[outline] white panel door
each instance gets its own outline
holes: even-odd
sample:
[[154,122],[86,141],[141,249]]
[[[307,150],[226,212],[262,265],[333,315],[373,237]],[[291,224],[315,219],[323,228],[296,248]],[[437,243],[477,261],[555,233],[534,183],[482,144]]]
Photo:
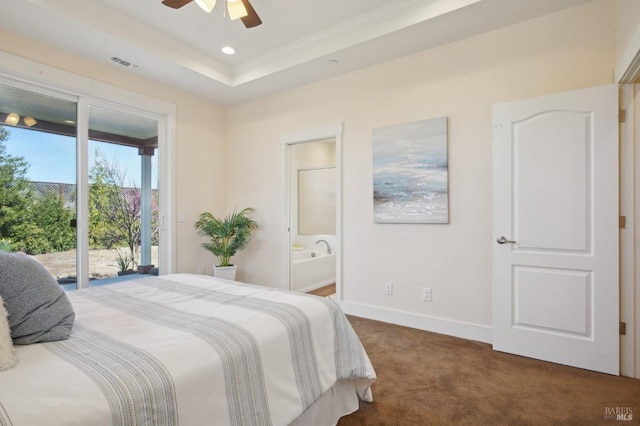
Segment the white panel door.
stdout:
[[618,90],[616,86],[607,86],[494,105],[493,178],[494,203],[493,242],[493,346],[496,350],[612,374],[619,374],[618,175]]

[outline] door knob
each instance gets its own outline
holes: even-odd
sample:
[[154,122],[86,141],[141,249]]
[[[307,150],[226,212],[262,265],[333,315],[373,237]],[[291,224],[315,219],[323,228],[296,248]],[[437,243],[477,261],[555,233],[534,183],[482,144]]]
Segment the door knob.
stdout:
[[508,243],[513,244],[517,242],[512,240],[508,240],[503,236],[501,236],[495,241],[499,244],[503,244]]

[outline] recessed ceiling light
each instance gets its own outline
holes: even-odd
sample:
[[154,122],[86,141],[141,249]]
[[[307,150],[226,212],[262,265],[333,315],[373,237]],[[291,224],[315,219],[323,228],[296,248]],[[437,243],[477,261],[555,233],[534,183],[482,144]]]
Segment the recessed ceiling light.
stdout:
[[236,53],[236,50],[232,47],[228,46],[224,46],[221,50],[222,50],[222,52],[228,55],[232,55]]
[[65,124],[74,125],[76,124],[75,121],[71,120],[64,120],[64,122]]

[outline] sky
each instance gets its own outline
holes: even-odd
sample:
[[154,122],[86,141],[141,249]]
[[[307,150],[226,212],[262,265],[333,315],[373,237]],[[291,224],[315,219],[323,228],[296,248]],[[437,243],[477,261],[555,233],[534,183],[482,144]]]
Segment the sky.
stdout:
[[[23,157],[29,164],[27,179],[36,182],[76,183],[76,138],[25,129],[4,126],[10,133],[9,138],[4,142],[8,155]],[[89,140],[89,168],[94,164],[96,148],[100,149],[100,153],[110,161],[117,161],[121,169],[126,172],[126,184],[133,183],[139,188],[141,179],[141,163],[137,148],[99,142]],[[152,159],[152,187],[157,189],[157,154]]]

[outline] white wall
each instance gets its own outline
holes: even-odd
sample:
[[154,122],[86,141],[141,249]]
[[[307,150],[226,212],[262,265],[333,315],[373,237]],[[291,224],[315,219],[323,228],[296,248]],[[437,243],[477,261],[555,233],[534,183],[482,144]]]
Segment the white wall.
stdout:
[[53,85],[63,84],[56,77],[38,69],[38,62],[52,67],[171,103],[176,105],[176,143],[174,152],[176,215],[178,211],[185,211],[187,222],[175,223],[176,235],[176,272],[197,272],[200,265],[206,265],[208,273],[212,273],[213,256],[200,247],[201,240],[195,235],[193,224],[201,212],[208,210],[215,214],[226,214],[226,160],[226,109],[215,104],[153,82],[137,77],[133,72],[117,69],[118,65],[108,63],[102,64],[87,60],[25,38],[0,31],[0,51],[34,61],[34,66],[6,70],[6,64],[0,63],[0,70],[18,75],[35,72],[42,81],[48,81]]
[[[343,307],[349,312],[481,340],[490,340],[491,312],[491,145],[492,141],[491,108],[494,103],[613,83],[615,60],[615,2],[600,0],[584,5],[329,80],[229,108],[229,163],[244,166],[228,168],[229,205],[254,206],[261,229],[249,249],[238,256],[247,281],[282,287],[281,235],[283,198],[281,134],[321,127],[330,123],[343,122]],[[374,224],[372,218],[372,184],[371,131],[375,128],[447,115],[449,123],[450,225],[418,225]],[[433,287],[433,303],[421,302],[422,286]],[[394,296],[383,296],[384,282],[394,283]]]
[[[282,227],[284,198],[282,135],[343,122],[343,307],[354,313],[487,341],[491,323],[491,108],[493,103],[613,83],[614,69],[624,55],[614,53],[635,40],[638,22],[615,40],[616,3],[610,0],[598,0],[581,6],[343,76],[226,109],[211,103],[138,77],[111,64],[88,61],[28,39],[0,32],[0,50],[175,104],[177,108],[176,126],[175,175],[176,213],[184,210],[188,221],[177,224],[177,272],[196,272],[199,266],[206,266],[209,273],[215,259],[201,248],[192,226],[199,213],[206,210],[220,216],[236,208],[253,206],[260,227],[248,249],[237,256],[242,280],[284,288]],[[371,131],[375,128],[441,116],[449,117],[450,225],[417,225],[373,224],[372,215]],[[420,302],[420,287],[433,287],[433,303]],[[382,295],[385,281],[395,284],[393,297]],[[621,0],[617,3],[637,11],[636,0]]]

